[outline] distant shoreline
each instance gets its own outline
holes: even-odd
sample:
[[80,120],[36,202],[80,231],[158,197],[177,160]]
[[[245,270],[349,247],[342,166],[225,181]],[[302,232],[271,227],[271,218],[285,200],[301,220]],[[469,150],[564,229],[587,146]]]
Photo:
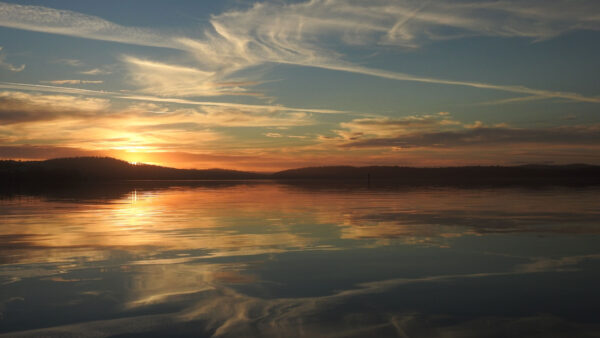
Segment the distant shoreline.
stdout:
[[79,157],[56,159],[41,161],[0,161],[0,182],[4,185],[46,185],[63,186],[86,182],[131,181],[176,181],[182,183],[186,181],[255,181],[265,180],[299,184],[325,184],[394,185],[455,185],[464,186],[475,185],[479,186],[486,185],[496,186],[507,185],[593,185],[600,184],[600,166],[582,164],[562,165],[481,166],[449,167],[429,168],[386,166],[355,167],[347,166],[311,167],[280,171],[271,174],[219,169],[179,169],[142,164],[134,164],[108,157]]

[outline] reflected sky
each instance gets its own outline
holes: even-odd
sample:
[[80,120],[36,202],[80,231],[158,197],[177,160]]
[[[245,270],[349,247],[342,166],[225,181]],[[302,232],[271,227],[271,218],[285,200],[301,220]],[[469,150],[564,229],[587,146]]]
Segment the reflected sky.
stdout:
[[488,189],[412,188],[374,190],[353,188],[311,188],[264,182],[239,184],[202,184],[150,186],[141,183],[103,188],[103,194],[82,190],[56,195],[14,195],[0,200],[0,332],[8,336],[241,336],[493,336],[536,336],[551,332],[559,336],[592,335],[600,333],[600,295],[595,291],[600,279],[600,206],[597,201],[599,188]]

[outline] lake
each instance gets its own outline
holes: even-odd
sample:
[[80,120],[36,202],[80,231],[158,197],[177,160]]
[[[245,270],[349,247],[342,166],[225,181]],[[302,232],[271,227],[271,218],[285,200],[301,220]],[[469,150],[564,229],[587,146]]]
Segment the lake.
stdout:
[[0,198],[0,336],[21,337],[146,337],[150,336],[237,337],[243,336],[306,337],[575,337],[600,336],[600,187],[477,188],[429,187],[399,187],[377,188],[347,186],[295,185],[264,181],[224,182],[132,182],[36,192],[14,192]]

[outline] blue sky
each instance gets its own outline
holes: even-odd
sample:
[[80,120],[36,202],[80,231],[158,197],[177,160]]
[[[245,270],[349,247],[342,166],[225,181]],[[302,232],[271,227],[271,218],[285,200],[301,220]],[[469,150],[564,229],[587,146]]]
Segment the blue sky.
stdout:
[[61,156],[102,155],[180,167],[224,167],[257,170],[274,170],[298,166],[340,164],[364,165],[373,164],[428,166],[478,164],[559,163],[583,162],[600,164],[600,121],[598,115],[600,84],[600,4],[596,1],[311,1],[305,2],[165,1],[15,1],[0,4],[0,158],[38,159]]

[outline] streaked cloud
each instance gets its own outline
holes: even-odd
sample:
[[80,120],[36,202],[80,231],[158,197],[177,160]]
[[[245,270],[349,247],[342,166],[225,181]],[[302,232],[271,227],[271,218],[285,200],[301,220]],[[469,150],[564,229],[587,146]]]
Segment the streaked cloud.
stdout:
[[66,10],[61,10],[44,7],[4,3],[0,3],[0,25],[6,27],[78,37],[90,39],[109,41],[148,46],[163,47],[172,47],[169,37],[148,29],[127,27],[116,24],[97,17]]
[[418,130],[435,130],[445,126],[451,126],[460,125],[461,123],[451,118],[448,113],[444,112],[442,114],[428,115],[417,115],[400,118],[391,118],[387,117],[369,118],[355,119],[351,121],[340,123],[340,126],[347,130],[339,130],[335,132],[346,139],[352,140],[366,136],[387,136],[412,133]]
[[215,72],[205,71],[194,68],[168,64],[136,58],[131,56],[125,56],[123,59],[130,74],[129,79],[139,88],[139,92],[149,94],[160,96],[173,96],[177,97],[196,96],[239,95],[259,95],[248,91],[241,86],[255,84],[247,82],[219,82]]
[[322,109],[304,108],[288,107],[280,105],[266,105],[244,104],[234,103],[228,102],[208,101],[191,100],[174,98],[166,98],[138,95],[123,95],[119,97],[124,99],[160,103],[171,103],[196,106],[205,106],[224,107],[258,111],[269,112],[282,111],[299,112],[323,114],[347,114],[352,113],[343,111],[330,109]]
[[[574,86],[551,83],[542,90],[514,83],[508,77],[501,85],[480,74],[470,73],[468,67],[448,75],[418,75],[395,71],[410,68],[390,62],[385,53],[428,53],[428,44],[467,37],[485,37],[487,41],[539,42],[579,30],[599,30],[598,2],[582,0],[575,6],[568,0],[545,3],[537,0],[513,1],[370,1],[313,0],[301,2],[262,2],[246,6],[232,7],[190,27],[159,25],[147,28],[134,27],[124,19],[113,23],[100,17],[39,6],[0,3],[0,26],[90,39],[166,49],[127,47],[108,56],[117,60],[87,59],[85,53],[53,57],[39,64],[55,63],[48,77],[30,79],[38,84],[16,83],[29,73],[9,74],[11,82],[0,82],[2,106],[0,110],[0,139],[5,146],[53,146],[95,151],[105,147],[112,151],[164,152],[179,163],[197,163],[209,157],[213,164],[226,152],[236,158],[222,157],[223,163],[245,163],[262,167],[275,168],[321,164],[379,164],[452,165],[469,158],[467,149],[478,149],[472,160],[490,163],[501,158],[507,161],[549,156],[562,159],[583,158],[597,145],[596,121],[589,114],[590,105],[579,105],[572,113],[581,116],[580,126],[560,126],[561,120],[546,121],[547,128],[540,128],[511,114],[506,121],[497,109],[494,119],[512,124],[489,124],[490,117],[475,115],[473,105],[481,105],[481,111],[493,111],[489,105],[522,105],[550,99],[557,104],[600,103],[600,98],[589,85]],[[389,103],[355,104],[353,95],[315,100],[309,84],[299,88],[269,84],[265,76],[301,75],[297,67],[269,67],[269,63],[313,68],[317,80],[330,74],[323,69],[358,75],[327,79],[334,86],[342,79],[350,79],[357,89],[376,99],[386,82],[370,82],[363,75],[398,81],[469,88],[468,99],[483,93],[475,89],[509,93],[515,95],[490,95],[467,102],[460,121],[448,113],[414,113],[458,109],[447,101],[437,105],[394,101],[398,108],[389,109]],[[498,150],[508,144],[527,144],[519,149]],[[425,101],[431,87],[417,85]],[[312,108],[278,104],[278,99]],[[330,107],[351,107],[346,110],[321,108],[324,101]],[[540,143],[545,148],[537,154],[532,149]],[[485,153],[485,148],[495,148],[495,153]]]
[[97,98],[86,98],[63,95],[51,95],[33,94],[18,92],[5,91],[0,93],[0,121],[5,125],[10,124],[44,120],[52,120],[61,117],[81,117],[94,115],[103,111],[110,106],[108,100]]
[[[0,3],[0,25],[8,27],[94,39],[184,50],[195,56],[202,74],[215,73],[221,79],[239,70],[270,62],[315,67],[367,75],[395,80],[469,87],[525,94],[542,98],[558,98],[583,102],[600,103],[600,98],[568,92],[534,89],[519,85],[500,85],[480,82],[460,81],[414,75],[360,66],[346,60],[340,52],[330,49],[332,40],[347,46],[374,44],[374,47],[385,45],[403,48],[414,48],[430,41],[453,39],[466,36],[517,37],[538,41],[551,38],[573,30],[600,30],[600,20],[595,14],[599,9],[596,1],[580,1],[576,7],[568,1],[557,1],[550,4],[534,0],[526,1],[474,2],[455,3],[444,1],[432,1],[425,4],[408,1],[375,1],[369,3],[315,0],[296,4],[258,3],[247,10],[226,12],[212,17],[209,28],[200,38],[119,25],[100,18],[69,11],[52,9],[44,7]],[[190,88],[203,89],[205,84],[192,80]],[[150,75],[133,73],[134,79]],[[156,62],[145,66],[157,66]]]
[[19,83],[0,82],[0,89],[24,91],[49,92],[54,93],[108,97],[115,99],[160,103],[170,103],[182,105],[224,107],[256,111],[270,112],[285,111],[324,114],[352,114],[352,112],[330,109],[301,108],[291,107],[275,104],[270,105],[248,104],[234,103],[228,102],[191,100],[179,98],[160,97],[156,96],[128,94],[101,90],[95,90],[57,86]]
[[73,67],[81,67],[85,65],[86,64],[82,61],[78,59],[67,58],[63,58],[55,61],[53,62],[60,64],[67,65]]
[[[172,99],[140,100],[125,100],[117,104],[95,90],[96,97],[82,96],[80,91],[65,87],[70,93],[51,92],[46,94],[10,91],[0,92],[0,140],[5,148],[5,158],[15,154],[22,158],[39,148],[49,156],[56,154],[99,152],[124,158],[183,167],[204,167],[208,162],[212,166],[256,170],[275,170],[317,163],[324,165],[352,164],[357,165],[443,165],[511,163],[516,161],[535,162],[552,159],[558,163],[581,162],[597,163],[600,159],[595,153],[600,142],[599,125],[589,125],[537,128],[517,128],[502,124],[488,125],[478,121],[468,123],[456,120],[447,112],[398,118],[382,117],[358,118],[331,125],[330,136],[318,140],[314,132],[298,131],[309,126],[328,127],[321,119],[310,112],[279,106],[238,105],[193,101],[185,107],[174,104]],[[31,88],[49,87],[54,92],[54,86],[35,85]],[[343,120],[352,115],[339,115]],[[66,153],[65,148],[78,150]],[[517,148],[506,145],[519,144]]]
[[[467,35],[478,36],[525,37],[540,40],[551,38],[573,30],[600,30],[600,20],[596,14],[599,8],[596,1],[582,0],[574,7],[570,1],[555,1],[551,4],[539,0],[519,1],[474,2],[430,1],[424,4],[414,1],[372,1],[368,3],[335,0],[325,1],[316,0],[293,4],[257,3],[247,10],[227,12],[213,17],[211,22],[216,33],[223,37],[231,37],[231,42],[238,41],[239,50],[243,51],[247,41],[234,38],[243,35],[239,32],[250,32],[262,37],[263,46],[258,45],[258,49],[268,46],[278,46],[281,53],[286,46],[298,46],[300,41],[313,38],[332,37],[350,44],[364,44],[373,40],[383,44],[414,47],[428,40],[451,39]],[[153,30],[122,26],[97,17],[66,10],[60,10],[39,6],[31,6],[4,3],[0,5],[0,26],[101,40],[160,47],[184,48],[169,37]],[[238,21],[235,29],[231,29],[232,21]]]
[[[467,35],[481,36],[524,37],[540,40],[550,38],[575,29],[600,29],[600,19],[584,11],[586,6],[590,9],[598,9],[598,5],[590,1],[576,8],[565,1],[549,7],[543,3],[531,1],[524,7],[528,10],[514,10],[515,4],[508,2],[485,6],[478,3],[466,3],[461,5],[445,2],[428,2],[424,5],[408,1],[397,2],[377,1],[368,4],[338,1],[312,1],[296,4],[259,3],[246,11],[232,11],[214,17],[211,21],[214,32],[207,32],[205,40],[180,39],[205,67],[227,73],[266,62],[300,65],[360,74],[395,80],[469,87],[532,95],[544,98],[559,98],[584,102],[600,103],[600,97],[588,97],[575,93],[534,89],[518,85],[500,85],[478,82],[449,80],[432,77],[426,77],[360,66],[345,60],[341,54],[327,47],[332,40],[348,45],[360,44],[395,45],[401,47],[416,47],[425,40],[434,40],[455,38]],[[459,29],[460,33],[444,34],[445,30]],[[532,12],[541,13],[536,15],[530,16]]]
[[71,94],[77,95],[96,96],[109,96],[110,92],[94,90],[68,87],[37,84],[12,83],[10,82],[0,82],[0,89],[23,91],[29,91],[50,93]]
[[23,64],[19,66],[16,66],[6,61],[6,56],[3,52],[2,54],[3,46],[0,46],[0,68],[3,68],[13,72],[19,72],[24,70],[25,69],[25,65]]
[[30,160],[34,159],[37,160],[51,158],[76,157],[79,156],[107,156],[107,151],[95,151],[71,147],[67,147],[43,145],[15,145],[11,146],[5,145],[0,145],[0,158],[5,159],[23,159]]
[[80,74],[89,75],[104,75],[111,74],[112,72],[108,70],[97,68],[93,68],[85,71],[81,71],[79,72]]
[[[231,128],[253,128],[307,126],[316,123],[310,113],[298,111],[291,111],[274,107],[268,110],[251,107],[245,109],[243,105],[239,107],[202,105],[191,108],[175,108],[157,103],[131,101],[128,105],[114,106],[107,98],[83,97],[76,95],[31,93],[10,91],[0,92],[0,139],[4,145],[11,147],[26,146],[54,146],[81,149],[85,151],[105,151],[176,152],[203,153],[215,150],[215,142],[219,140],[219,151],[239,148],[240,141]],[[213,128],[227,128],[228,131],[217,131]],[[60,149],[56,152],[48,151],[48,154],[64,152]],[[251,148],[247,151],[261,151]],[[7,155],[16,151],[8,151]]]
[[105,81],[99,80],[84,80],[69,79],[65,80],[58,80],[44,81],[40,81],[40,83],[46,83],[55,85],[74,84],[101,84]]
[[480,122],[469,126],[465,130],[411,133],[394,137],[374,138],[367,138],[344,143],[341,147],[350,148],[391,147],[399,148],[432,147],[440,148],[491,145],[503,145],[529,143],[534,144],[573,145],[600,145],[600,125],[588,125],[566,126],[534,129],[530,128],[491,127],[483,126]]
[[202,108],[204,114],[200,115],[201,117],[200,121],[203,121],[209,124],[234,127],[246,127],[267,126],[271,127],[309,125],[314,123],[310,114],[304,112],[290,111],[284,111],[262,112],[220,107],[211,107],[207,106]]
[[[401,73],[369,68],[347,64],[324,64],[318,66],[327,69],[343,71],[347,72],[367,75],[394,80],[423,83],[447,85],[485,89],[521,94],[526,94],[540,98],[549,99],[553,98],[566,99],[579,102],[600,103],[600,97],[592,97],[570,92],[555,91],[535,89],[519,85],[499,85],[481,82],[461,81],[448,80],[431,77],[424,77]],[[308,64],[305,66],[312,66]]]

